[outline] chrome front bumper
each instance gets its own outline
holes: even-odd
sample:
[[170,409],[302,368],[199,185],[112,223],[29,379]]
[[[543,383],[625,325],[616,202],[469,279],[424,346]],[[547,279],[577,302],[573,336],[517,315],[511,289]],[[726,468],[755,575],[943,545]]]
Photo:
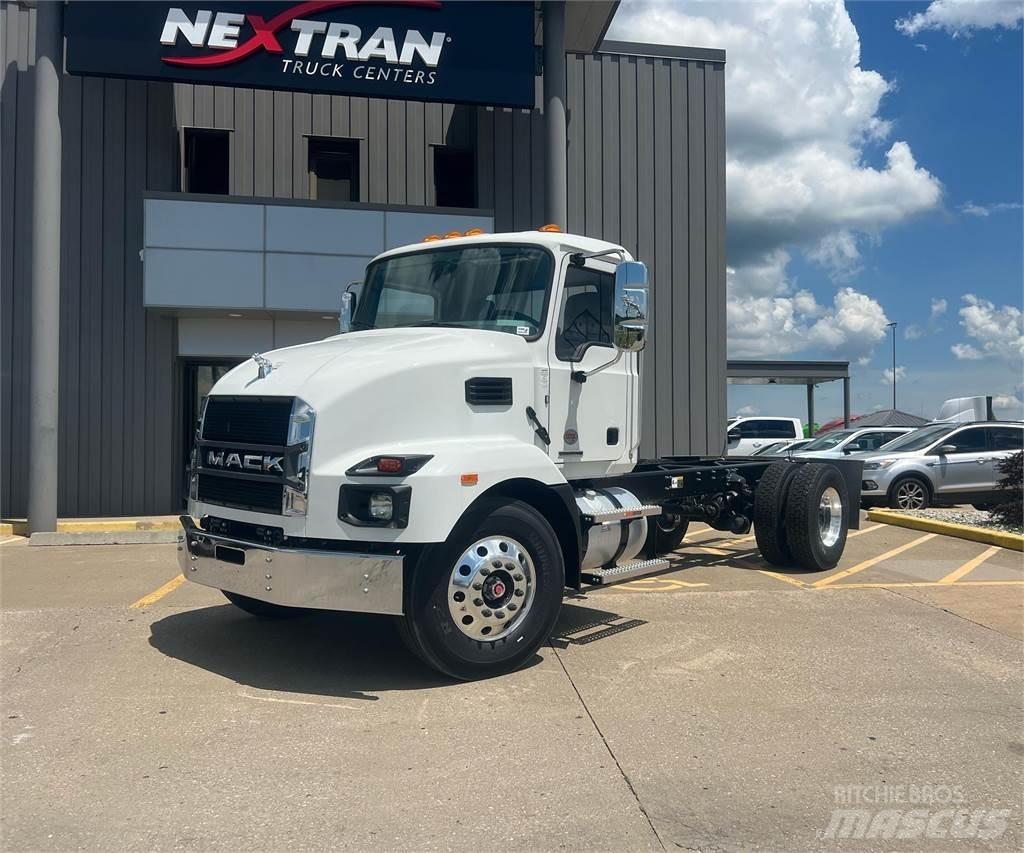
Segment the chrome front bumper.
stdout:
[[193,582],[276,604],[297,607],[394,615],[403,614],[403,556],[282,548],[268,546],[211,534],[199,528],[190,516],[182,516],[180,520],[184,529],[178,549],[179,564],[184,577]]

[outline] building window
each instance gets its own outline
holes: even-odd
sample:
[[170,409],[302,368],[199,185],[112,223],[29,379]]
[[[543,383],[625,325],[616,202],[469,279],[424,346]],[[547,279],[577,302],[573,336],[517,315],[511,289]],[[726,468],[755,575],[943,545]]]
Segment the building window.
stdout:
[[228,131],[192,128],[185,128],[184,133],[184,183],[186,192],[195,193],[227,195],[229,191],[230,167],[230,144]]
[[353,139],[322,138],[309,140],[309,154],[310,198],[318,200],[352,202],[359,201],[359,141]]
[[475,157],[473,151],[436,145],[433,149],[435,196],[435,205],[442,207],[474,208],[477,206],[476,195]]

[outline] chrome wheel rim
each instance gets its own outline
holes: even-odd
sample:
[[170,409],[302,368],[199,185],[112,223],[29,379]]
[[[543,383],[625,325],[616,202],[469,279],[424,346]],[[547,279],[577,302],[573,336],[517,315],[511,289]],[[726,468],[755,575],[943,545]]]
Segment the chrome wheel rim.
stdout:
[[525,548],[513,538],[497,536],[480,539],[465,550],[452,568],[448,588],[448,607],[454,624],[465,635],[480,642],[492,642],[507,636],[525,619],[533,603],[536,587],[536,576],[533,560]]
[[828,486],[823,492],[819,502],[818,521],[819,539],[825,547],[833,547],[839,539],[842,527],[843,508],[841,499],[836,489]]
[[923,507],[925,502],[925,494],[923,486],[915,481],[911,480],[900,484],[897,488],[896,497],[898,506],[903,509],[919,509]]

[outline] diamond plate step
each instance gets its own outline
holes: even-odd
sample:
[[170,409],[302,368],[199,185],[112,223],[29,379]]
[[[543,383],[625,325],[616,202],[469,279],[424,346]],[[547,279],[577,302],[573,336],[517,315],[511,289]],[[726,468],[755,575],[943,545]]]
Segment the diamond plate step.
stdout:
[[619,508],[591,514],[584,514],[582,518],[584,522],[593,525],[609,522],[634,519],[642,517],[658,515],[662,514],[662,507],[654,505],[643,505],[638,507],[626,508]]
[[671,564],[668,560],[660,558],[636,561],[620,564],[610,568],[601,568],[582,571],[581,578],[584,583],[596,585],[607,585],[622,582],[638,576],[649,574],[668,568]]

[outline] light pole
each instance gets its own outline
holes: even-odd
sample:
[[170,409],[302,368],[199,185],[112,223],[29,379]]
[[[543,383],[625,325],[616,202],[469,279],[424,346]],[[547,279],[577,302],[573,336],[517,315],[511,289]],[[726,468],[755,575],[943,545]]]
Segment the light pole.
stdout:
[[896,332],[897,322],[892,322],[887,324],[886,328],[892,328],[892,380],[893,390],[892,409],[896,410],[896,388],[897,378],[896,355]]

